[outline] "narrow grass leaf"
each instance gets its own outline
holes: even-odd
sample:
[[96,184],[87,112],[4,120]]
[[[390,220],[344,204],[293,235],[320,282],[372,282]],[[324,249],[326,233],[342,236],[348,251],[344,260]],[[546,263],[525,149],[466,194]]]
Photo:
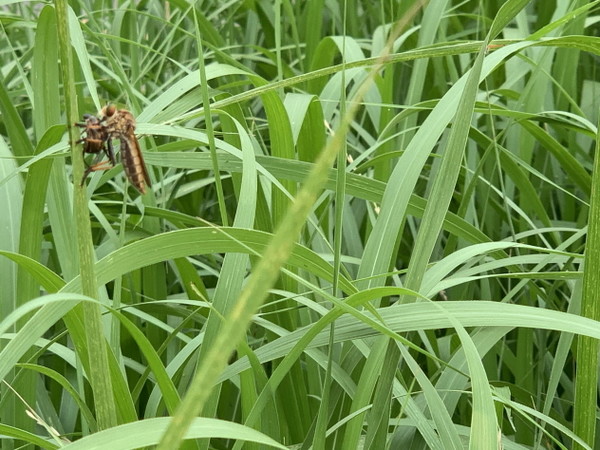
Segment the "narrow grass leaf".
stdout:
[[[592,448],[595,444],[597,397],[598,371],[598,339],[580,336],[577,342],[577,368],[575,385],[574,432]],[[583,274],[583,283],[581,311],[582,316],[598,321],[600,317],[600,178],[600,134],[596,138],[596,154],[594,161],[590,207]],[[579,443],[573,442],[574,448],[583,448]]]

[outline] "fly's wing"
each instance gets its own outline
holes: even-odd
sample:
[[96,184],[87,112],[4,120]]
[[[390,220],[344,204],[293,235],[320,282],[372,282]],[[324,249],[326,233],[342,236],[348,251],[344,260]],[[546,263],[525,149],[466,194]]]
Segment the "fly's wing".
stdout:
[[111,163],[113,167],[116,165],[116,160],[112,143],[112,140],[109,135],[106,140],[106,145],[104,149],[107,156],[110,160]]
[[146,186],[150,187],[151,183],[139,144],[135,135],[132,134],[128,135],[122,135],[120,138],[120,145],[121,157],[125,173],[132,185],[142,194],[146,194]]

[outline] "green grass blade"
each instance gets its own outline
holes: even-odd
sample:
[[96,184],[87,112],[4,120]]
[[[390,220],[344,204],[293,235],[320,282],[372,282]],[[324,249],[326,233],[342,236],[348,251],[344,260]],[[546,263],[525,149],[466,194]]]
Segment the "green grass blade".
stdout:
[[[579,337],[577,341],[577,368],[575,388],[574,425],[574,432],[591,447],[595,447],[596,415],[597,404],[595,400],[597,396],[598,370],[598,340],[587,337]],[[596,136],[596,156],[594,160],[594,165],[587,238],[585,253],[581,310],[582,316],[595,320],[600,320],[600,203],[599,199],[600,191],[600,159],[598,155],[600,148],[600,136]],[[583,448],[580,444],[573,442],[574,448]]]

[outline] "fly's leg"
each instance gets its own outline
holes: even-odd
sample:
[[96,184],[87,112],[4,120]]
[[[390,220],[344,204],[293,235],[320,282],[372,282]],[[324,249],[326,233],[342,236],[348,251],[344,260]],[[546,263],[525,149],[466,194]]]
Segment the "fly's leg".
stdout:
[[103,140],[101,139],[97,139],[91,138],[85,137],[87,138],[83,138],[77,141],[76,140],[76,144],[86,143],[86,142],[98,144],[102,144],[103,142]]
[[[82,178],[80,186],[83,186],[87,177],[91,172],[111,169],[114,165],[112,160],[97,162],[102,158],[102,154],[99,154],[95,161],[92,165],[86,165],[87,167]],[[113,157],[114,160],[114,154]]]

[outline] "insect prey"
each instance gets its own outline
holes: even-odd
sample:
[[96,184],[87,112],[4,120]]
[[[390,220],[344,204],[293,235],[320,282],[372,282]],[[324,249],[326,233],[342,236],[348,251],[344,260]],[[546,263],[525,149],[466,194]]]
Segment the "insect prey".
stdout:
[[[85,136],[76,143],[83,143],[83,149],[84,153],[89,153],[99,155],[94,159],[94,163],[86,168],[81,183],[83,185],[86,177],[93,171],[108,169],[116,164],[112,143],[105,125],[101,121],[97,116],[86,114],[83,116],[84,122],[77,123],[74,125],[83,128],[82,132],[85,132]],[[104,153],[110,160],[100,162]]]

